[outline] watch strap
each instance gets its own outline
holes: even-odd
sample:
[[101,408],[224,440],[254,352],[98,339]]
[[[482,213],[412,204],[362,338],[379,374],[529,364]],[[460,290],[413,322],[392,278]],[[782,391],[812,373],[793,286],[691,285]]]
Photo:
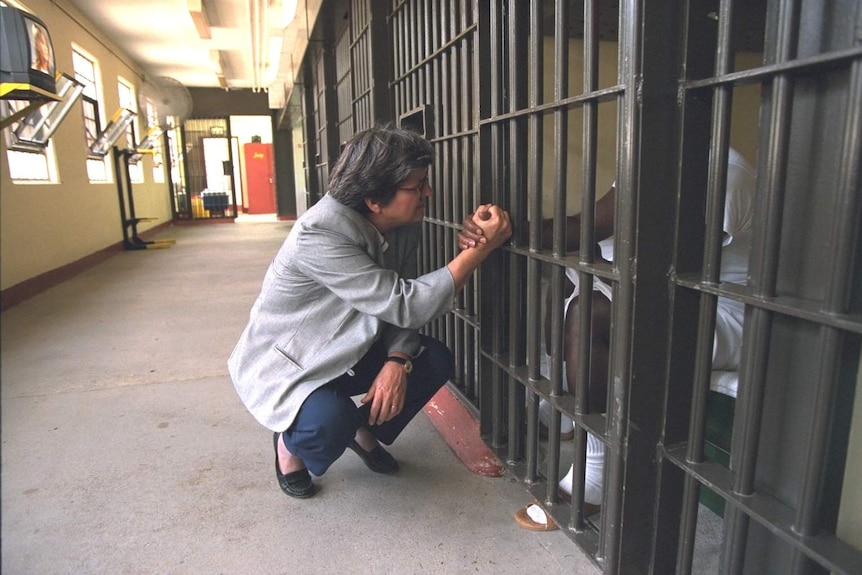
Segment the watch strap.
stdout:
[[405,370],[408,374],[412,372],[412,362],[410,359],[406,359],[398,356],[388,356],[386,360],[387,362],[391,361],[399,364],[404,366]]

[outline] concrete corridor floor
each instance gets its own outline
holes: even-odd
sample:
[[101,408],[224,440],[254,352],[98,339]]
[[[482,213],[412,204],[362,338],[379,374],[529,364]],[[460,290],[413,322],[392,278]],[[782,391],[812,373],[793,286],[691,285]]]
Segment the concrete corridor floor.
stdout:
[[425,413],[420,413],[390,450],[403,466],[398,476],[372,474],[349,450],[322,478],[315,478],[321,493],[309,500],[293,500],[282,494],[274,478],[271,434],[249,415],[235,394],[226,369],[226,360],[245,323],[268,263],[289,230],[289,222],[174,226],[159,236],[178,240],[170,249],[123,252],[93,268],[2,313],[0,400],[2,404],[2,503],[2,575],[99,574],[460,574],[599,573],[595,565],[560,531],[533,533],[517,527],[512,514],[529,499],[526,488],[510,476],[491,478],[473,474],[455,456]]

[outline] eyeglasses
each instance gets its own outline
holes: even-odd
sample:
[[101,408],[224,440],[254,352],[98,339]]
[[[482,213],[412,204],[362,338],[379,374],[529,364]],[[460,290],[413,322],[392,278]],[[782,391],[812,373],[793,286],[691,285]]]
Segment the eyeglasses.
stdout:
[[428,175],[421,180],[419,182],[416,186],[410,187],[400,187],[397,189],[408,191],[418,194],[420,194],[430,185]]

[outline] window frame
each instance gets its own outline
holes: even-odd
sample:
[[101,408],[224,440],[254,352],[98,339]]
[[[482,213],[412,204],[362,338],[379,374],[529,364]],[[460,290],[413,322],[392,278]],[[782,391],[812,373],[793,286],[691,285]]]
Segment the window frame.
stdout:
[[[81,99],[82,118],[84,125],[84,142],[88,151],[103,128],[105,121],[102,104],[103,99],[100,78],[100,71],[97,59],[79,45],[72,43],[73,71],[74,77],[85,86]],[[108,157],[96,157],[88,153],[86,164],[88,178],[91,183],[112,183],[112,173]],[[83,70],[85,65],[88,70]]]
[[[153,143],[151,154],[153,162],[152,169],[153,181],[156,183],[165,183],[165,177],[163,138],[159,136]],[[154,103],[147,99],[144,110],[146,118],[147,131],[148,135],[152,131],[157,130],[161,131],[161,127],[159,123],[159,116]]]
[[[140,116],[137,101],[135,87],[131,82],[118,75],[117,82],[118,96],[120,106],[131,110],[136,113],[136,119],[129,124],[126,133],[127,146],[131,149],[136,149],[139,142],[137,135],[137,123]],[[142,183],[145,181],[141,163],[140,162],[140,156],[135,155],[131,155],[128,165],[129,173],[129,177],[132,183]]]

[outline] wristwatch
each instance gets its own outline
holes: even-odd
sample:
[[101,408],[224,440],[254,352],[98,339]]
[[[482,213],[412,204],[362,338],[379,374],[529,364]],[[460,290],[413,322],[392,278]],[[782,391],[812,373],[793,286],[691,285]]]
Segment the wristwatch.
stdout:
[[413,367],[412,362],[408,359],[403,358],[398,356],[389,356],[386,361],[391,361],[403,365],[407,374],[411,374]]

